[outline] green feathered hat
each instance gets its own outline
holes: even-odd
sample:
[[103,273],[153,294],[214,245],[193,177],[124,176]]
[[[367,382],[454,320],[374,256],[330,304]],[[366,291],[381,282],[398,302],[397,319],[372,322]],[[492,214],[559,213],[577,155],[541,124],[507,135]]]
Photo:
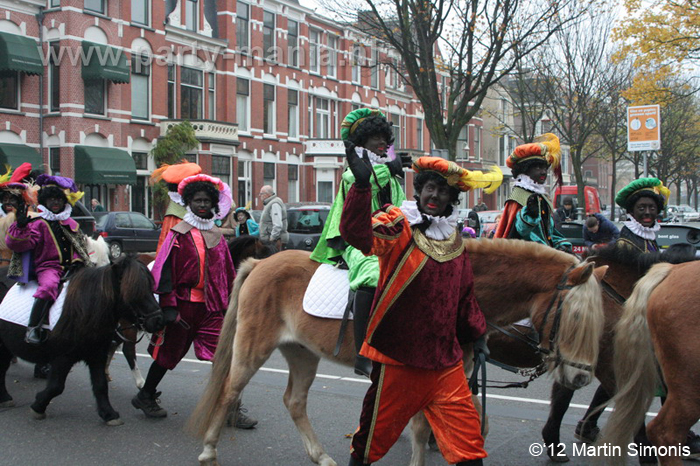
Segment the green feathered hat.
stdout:
[[375,116],[379,116],[386,118],[384,114],[378,109],[361,108],[352,111],[345,117],[341,124],[340,135],[342,140],[347,140],[350,135],[354,132],[362,121],[369,117]]
[[632,195],[642,191],[647,191],[662,197],[664,206],[666,205],[670,196],[670,190],[657,178],[650,177],[646,178],[641,178],[633,181],[619,191],[616,196],[615,199],[616,204],[629,211],[628,200]]

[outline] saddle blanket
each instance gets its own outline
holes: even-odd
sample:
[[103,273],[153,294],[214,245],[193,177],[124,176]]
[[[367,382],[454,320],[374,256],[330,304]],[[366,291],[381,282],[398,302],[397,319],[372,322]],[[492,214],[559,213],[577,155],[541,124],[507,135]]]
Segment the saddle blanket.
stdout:
[[[14,284],[10,289],[0,305],[0,319],[12,323],[24,326],[28,325],[30,313],[34,303],[35,298],[33,296],[39,286],[36,281],[32,281],[25,285]],[[45,323],[44,328],[52,330],[60,318],[69,282],[65,282],[63,286],[61,293],[50,309],[48,326]]]
[[349,285],[348,270],[341,269],[328,264],[321,264],[313,276],[305,292],[303,302],[303,308],[305,312],[316,317],[336,319],[342,319],[346,307],[348,303]]

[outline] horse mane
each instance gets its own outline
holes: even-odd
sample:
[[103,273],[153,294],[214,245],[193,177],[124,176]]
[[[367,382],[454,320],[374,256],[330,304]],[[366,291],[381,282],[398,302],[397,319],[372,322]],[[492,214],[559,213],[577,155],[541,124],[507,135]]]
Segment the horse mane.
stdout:
[[243,235],[232,239],[228,242],[228,246],[231,256],[235,258],[238,255],[244,250],[249,247],[258,239],[254,236],[248,235]]
[[648,253],[641,253],[630,247],[617,247],[614,243],[603,248],[596,250],[595,254],[588,257],[592,261],[599,258],[605,261],[617,263],[635,268],[641,277],[646,274],[653,265],[662,262],[667,262],[672,264],[676,264],[696,260],[695,253],[695,247],[689,244],[675,244],[663,251]]
[[521,256],[533,260],[539,260],[559,262],[565,264],[575,265],[580,261],[574,256],[538,243],[520,240],[495,238],[493,239],[468,239],[464,240],[467,251],[471,254],[480,254],[494,256]]

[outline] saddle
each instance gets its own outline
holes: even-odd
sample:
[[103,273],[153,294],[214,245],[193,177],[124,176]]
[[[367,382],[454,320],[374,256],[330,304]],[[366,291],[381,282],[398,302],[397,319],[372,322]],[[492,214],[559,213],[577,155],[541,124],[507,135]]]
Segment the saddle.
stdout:
[[[24,284],[15,283],[7,293],[0,306],[0,320],[27,327],[31,310],[35,300],[34,295],[38,288],[38,282],[34,281]],[[67,291],[67,284],[64,284],[59,296],[50,309],[48,322],[44,324],[44,328],[53,329],[61,316]]]

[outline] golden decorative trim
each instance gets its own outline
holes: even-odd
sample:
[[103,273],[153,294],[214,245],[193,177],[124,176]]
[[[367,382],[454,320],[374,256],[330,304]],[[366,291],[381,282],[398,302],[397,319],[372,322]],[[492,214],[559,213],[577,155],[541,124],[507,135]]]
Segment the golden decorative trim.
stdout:
[[368,460],[371,449],[371,445],[377,420],[379,408],[383,386],[385,374],[385,365],[381,364],[380,374],[377,386],[374,409],[368,437],[367,442],[363,456],[363,462],[366,462]]
[[418,248],[427,255],[438,262],[443,263],[458,257],[464,250],[464,242],[460,235],[455,231],[448,239],[441,241],[428,238],[417,228],[413,229],[413,239]]

